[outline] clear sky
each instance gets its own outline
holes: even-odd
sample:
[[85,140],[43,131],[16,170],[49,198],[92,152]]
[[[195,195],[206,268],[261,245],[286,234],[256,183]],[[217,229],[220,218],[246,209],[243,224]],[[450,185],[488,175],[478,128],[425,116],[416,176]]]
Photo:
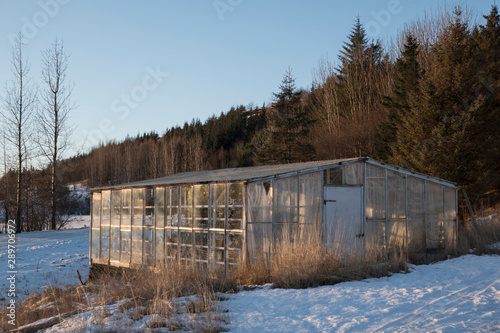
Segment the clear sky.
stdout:
[[[199,118],[202,122],[212,115],[228,111],[232,106],[253,104],[261,106],[272,101],[272,92],[276,92],[286,69],[291,66],[298,87],[310,88],[314,70],[322,57],[336,62],[338,51],[352,28],[358,14],[370,37],[385,40],[396,35],[405,23],[446,2],[435,0],[384,0],[342,1],[250,0],[146,1],[44,0],[34,1],[0,0],[1,17],[0,24],[0,84],[10,79],[11,36],[23,31],[27,42],[24,51],[29,57],[33,80],[39,82],[41,53],[57,38],[63,41],[66,52],[70,55],[68,77],[74,84],[72,99],[79,106],[72,113],[71,122],[76,125],[71,137],[75,149],[66,155],[71,155],[77,148],[95,146],[99,140],[123,140],[127,134],[134,135],[154,130],[161,134],[168,128]],[[487,14],[495,0],[463,1],[475,9],[478,14]]]

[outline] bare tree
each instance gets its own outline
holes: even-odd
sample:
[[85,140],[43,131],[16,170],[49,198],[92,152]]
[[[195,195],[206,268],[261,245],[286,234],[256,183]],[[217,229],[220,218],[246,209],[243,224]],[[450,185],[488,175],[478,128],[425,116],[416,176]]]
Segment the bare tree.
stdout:
[[27,157],[28,148],[30,144],[33,131],[30,130],[31,122],[31,118],[36,100],[36,96],[35,91],[28,77],[30,67],[28,61],[23,57],[22,48],[23,44],[22,41],[23,37],[20,33],[16,38],[12,53],[11,69],[13,76],[12,81],[6,84],[2,115],[4,119],[5,134],[4,139],[16,150],[17,156],[16,216],[16,232],[21,232],[22,220],[22,196],[24,183],[23,182],[23,163]]
[[56,229],[57,199],[57,166],[58,160],[63,152],[68,148],[69,142],[70,124],[68,123],[70,112],[76,107],[71,101],[72,85],[66,82],[66,73],[68,66],[68,57],[64,51],[63,43],[57,40],[46,50],[42,52],[42,77],[46,86],[42,89],[42,101],[37,123],[39,127],[40,138],[38,144],[42,154],[48,159],[51,172],[50,188],[51,208],[51,220],[50,229]]
[[341,113],[339,106],[339,101],[338,90],[336,86],[336,79],[334,66],[326,59],[321,59],[319,62],[319,68],[314,72],[313,87],[313,91],[311,97],[312,106],[312,111],[316,118],[325,125],[330,133],[333,133],[339,129]]

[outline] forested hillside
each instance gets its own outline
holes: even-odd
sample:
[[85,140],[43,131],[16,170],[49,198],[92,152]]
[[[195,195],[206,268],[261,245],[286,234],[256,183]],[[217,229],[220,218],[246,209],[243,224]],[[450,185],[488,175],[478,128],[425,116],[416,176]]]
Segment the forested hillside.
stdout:
[[[195,119],[181,127],[173,127],[162,133],[153,132],[127,138],[122,142],[104,142],[87,153],[61,161],[57,180],[60,190],[69,182],[87,182],[89,186],[109,185],[163,176],[186,171],[365,156],[452,181],[466,189],[473,202],[486,197],[497,201],[500,188],[500,88],[499,84],[500,62],[500,19],[497,7],[493,8],[476,22],[459,7],[420,18],[406,25],[392,43],[369,39],[360,19],[356,19],[335,63],[322,59],[315,70],[315,77],[309,89],[296,87],[292,69],[288,70],[274,92],[274,99],[268,106],[235,106],[226,112],[203,121]],[[45,189],[49,183],[49,170],[24,169],[26,201],[24,217],[29,222],[28,215],[42,210],[47,199]],[[8,193],[15,193],[17,170],[11,170],[1,180],[2,211],[15,215],[16,207]],[[59,201],[65,197],[64,191],[59,190]],[[27,221],[24,229],[30,229]]]

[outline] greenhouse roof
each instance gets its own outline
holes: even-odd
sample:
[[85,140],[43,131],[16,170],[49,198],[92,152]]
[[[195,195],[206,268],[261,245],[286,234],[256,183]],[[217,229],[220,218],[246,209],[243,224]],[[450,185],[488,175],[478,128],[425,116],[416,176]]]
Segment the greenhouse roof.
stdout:
[[365,159],[361,158],[351,158],[345,159],[329,160],[308,162],[287,164],[259,166],[198,171],[179,173],[164,177],[153,179],[106,187],[95,188],[95,190],[102,189],[132,187],[154,186],[163,185],[177,185],[182,184],[203,183],[228,182],[243,181],[266,178],[293,173],[302,172],[311,172],[324,169],[325,167],[348,162],[354,162]]
[[226,182],[249,181],[290,176],[324,170],[331,167],[365,161],[372,164],[395,170],[414,176],[434,181],[448,186],[457,187],[454,183],[419,173],[409,171],[405,169],[391,165],[379,162],[369,158],[349,158],[343,159],[317,161],[287,164],[258,166],[235,168],[231,168],[212,170],[207,170],[179,173],[164,177],[110,186],[94,188],[93,190],[155,186],[169,185],[192,184]]

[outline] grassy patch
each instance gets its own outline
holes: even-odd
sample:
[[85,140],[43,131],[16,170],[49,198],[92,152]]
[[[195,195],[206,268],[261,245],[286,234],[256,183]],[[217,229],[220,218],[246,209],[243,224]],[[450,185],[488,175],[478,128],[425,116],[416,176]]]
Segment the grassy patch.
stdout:
[[[131,322],[144,319],[148,328],[166,327],[171,330],[190,329],[206,332],[221,332],[229,321],[217,302],[224,300],[217,293],[237,290],[235,283],[222,275],[215,275],[199,269],[178,264],[171,264],[168,269],[158,269],[154,271],[150,269],[125,270],[118,274],[105,270],[98,274],[84,286],[70,286],[63,288],[53,286],[40,293],[25,299],[16,309],[16,327],[20,327],[44,318],[58,317],[65,318],[76,314],[90,313],[91,321],[81,322],[83,331],[91,324],[104,329],[107,319],[118,312],[126,321]],[[12,326],[2,321],[2,331],[12,330]]]

